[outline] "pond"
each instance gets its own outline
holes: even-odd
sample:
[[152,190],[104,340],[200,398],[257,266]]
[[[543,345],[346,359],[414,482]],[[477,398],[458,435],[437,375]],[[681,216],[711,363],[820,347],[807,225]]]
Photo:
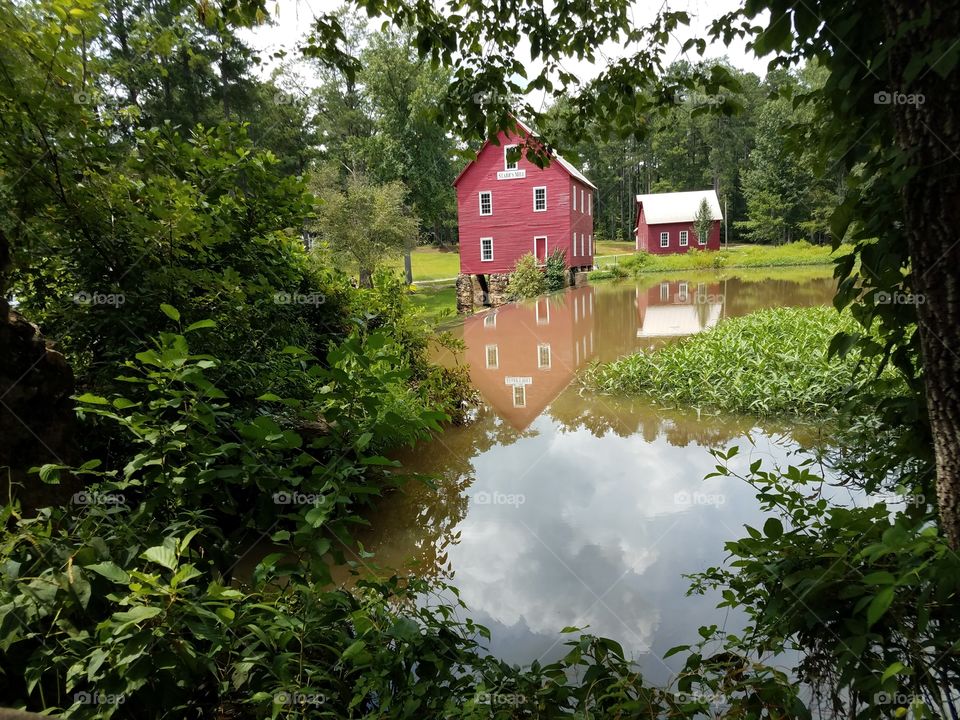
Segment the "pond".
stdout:
[[578,287],[531,302],[505,306],[461,320],[452,330],[466,341],[465,355],[445,361],[469,363],[471,379],[484,400],[473,421],[399,456],[406,471],[430,476],[435,488],[414,480],[382,500],[360,538],[381,571],[404,570],[450,580],[458,587],[473,619],[491,628],[490,652],[510,662],[550,661],[564,653],[562,627],[576,626],[620,641],[651,682],[666,682],[678,668],[660,659],[667,648],[696,640],[699,625],[715,624],[734,629],[744,620],[717,610],[718,596],[685,596],[689,581],[683,576],[723,562],[725,541],[742,536],[744,524],[762,525],[763,519],[750,487],[730,478],[703,479],[716,465],[708,449],[739,444],[738,468],[757,458],[784,462],[811,429],[759,425],[750,419],[663,408],[651,402],[587,394],[575,380],[576,372],[592,361],[607,361],[712,327],[723,319],[766,307],[829,304],[835,287],[827,268],[762,277],[680,276]]

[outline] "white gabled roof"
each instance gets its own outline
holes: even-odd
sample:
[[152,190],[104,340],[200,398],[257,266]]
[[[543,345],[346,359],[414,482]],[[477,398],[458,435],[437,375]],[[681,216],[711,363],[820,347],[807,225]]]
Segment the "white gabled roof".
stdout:
[[715,190],[682,192],[660,193],[637,195],[637,202],[642,204],[645,218],[647,224],[655,224],[694,221],[702,200],[706,200],[711,211],[711,219],[722,221],[723,217],[718,199]]

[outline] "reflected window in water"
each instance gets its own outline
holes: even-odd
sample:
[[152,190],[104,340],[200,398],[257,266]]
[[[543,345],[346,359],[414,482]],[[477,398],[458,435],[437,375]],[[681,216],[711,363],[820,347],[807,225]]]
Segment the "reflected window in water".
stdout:
[[514,407],[526,407],[526,386],[522,384],[517,384],[513,386],[513,403]]
[[499,366],[499,355],[498,344],[486,345],[486,367],[489,369],[497,369]]
[[550,308],[549,301],[546,297],[541,299],[536,302],[536,321],[537,325],[545,325],[550,323]]
[[485,316],[483,324],[485,328],[496,328],[496,312],[492,312]]
[[550,369],[552,365],[551,345],[547,342],[542,344],[538,345],[538,369]]
[[688,283],[684,282],[680,282],[678,286],[678,302],[686,302],[688,298]]
[[664,282],[659,285],[660,293],[660,299],[665,301],[669,299],[669,282]]

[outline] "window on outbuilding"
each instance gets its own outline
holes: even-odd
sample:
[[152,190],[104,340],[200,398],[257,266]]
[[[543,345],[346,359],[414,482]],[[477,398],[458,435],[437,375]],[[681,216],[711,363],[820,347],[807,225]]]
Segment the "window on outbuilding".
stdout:
[[669,246],[669,234],[668,230],[660,233],[660,247],[665,248]]
[[688,245],[688,231],[684,230],[679,232],[679,245],[684,247]]

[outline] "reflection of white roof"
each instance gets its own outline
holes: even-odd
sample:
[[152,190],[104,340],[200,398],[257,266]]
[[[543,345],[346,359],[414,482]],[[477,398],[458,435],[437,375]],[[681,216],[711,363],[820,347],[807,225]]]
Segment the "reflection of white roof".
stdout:
[[712,220],[722,220],[722,214],[715,190],[679,192],[637,195],[637,202],[643,205],[644,217],[647,224],[655,224],[694,221],[702,200],[706,200],[710,209]]
[[718,302],[706,305],[706,316],[703,321],[700,306],[684,304],[648,307],[645,312],[642,325],[637,331],[637,337],[673,337],[689,335],[711,328],[717,324],[721,316],[722,306]]
[[[595,185],[581,173],[578,169],[565,159],[558,153],[552,151],[551,156],[571,175],[595,190],[597,189]],[[532,136],[537,137],[536,133],[527,125],[518,119],[514,118],[517,125]]]

